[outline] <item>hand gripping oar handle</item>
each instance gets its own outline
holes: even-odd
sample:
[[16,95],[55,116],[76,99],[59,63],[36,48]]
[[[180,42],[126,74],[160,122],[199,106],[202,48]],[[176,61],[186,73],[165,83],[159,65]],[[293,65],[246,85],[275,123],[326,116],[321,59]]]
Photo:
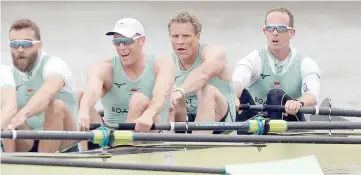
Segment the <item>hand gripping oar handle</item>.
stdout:
[[[301,107],[299,111],[300,112],[307,114],[320,115],[342,116],[357,117],[361,117],[361,111],[359,110],[355,110],[343,108],[338,108],[318,107]],[[245,104],[241,104],[239,108],[241,110],[245,110],[264,111],[285,112],[285,107],[281,105],[255,105]]]

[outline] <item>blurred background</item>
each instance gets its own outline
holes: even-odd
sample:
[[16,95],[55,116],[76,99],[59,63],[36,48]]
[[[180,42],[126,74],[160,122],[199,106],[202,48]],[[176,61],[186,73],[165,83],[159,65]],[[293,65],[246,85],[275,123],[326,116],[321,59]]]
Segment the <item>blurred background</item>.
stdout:
[[361,100],[360,82],[361,78],[361,49],[360,45],[361,37],[361,2],[273,2],[188,2],[89,2],[53,2],[49,1],[31,2],[7,2],[1,1],[1,64],[11,64],[11,57],[8,45],[8,31],[11,24],[16,20],[22,18],[28,18],[36,22],[40,27],[44,50],[50,54],[64,59],[73,71],[76,88],[81,89],[85,87],[86,81],[86,72],[94,62],[110,57],[116,54],[111,42],[111,37],[104,34],[112,29],[116,21],[124,17],[130,17],[138,19],[145,27],[147,39],[146,52],[164,55],[172,52],[167,29],[168,20],[176,10],[184,8],[194,12],[199,18],[203,26],[201,37],[202,43],[224,45],[227,51],[228,58],[231,63],[230,68],[233,72],[237,61],[255,49],[264,46],[266,41],[262,31],[265,15],[270,8],[286,7],[293,13],[295,20],[296,35],[292,41],[292,45],[305,54],[316,60],[322,70],[322,87],[321,100],[327,97],[331,98],[336,107],[360,108]]

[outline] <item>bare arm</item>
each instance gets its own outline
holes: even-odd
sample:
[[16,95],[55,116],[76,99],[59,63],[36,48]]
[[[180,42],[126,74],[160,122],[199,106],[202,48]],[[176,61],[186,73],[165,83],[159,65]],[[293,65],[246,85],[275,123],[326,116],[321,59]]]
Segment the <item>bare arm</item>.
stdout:
[[16,93],[16,91],[15,87],[6,87],[4,88],[0,88],[0,113],[1,125],[1,129],[4,129],[9,123],[12,117],[16,114],[17,110]]
[[105,77],[107,70],[108,72],[110,68],[105,61],[99,65],[100,64],[97,64],[93,65],[88,74],[88,80],[87,87],[84,93],[80,102],[79,113],[79,114],[83,114],[87,116],[89,116],[90,110],[91,109],[95,106],[97,101],[101,96],[102,92],[105,82]]
[[172,59],[168,57],[162,57],[158,59],[157,59],[155,63],[156,80],[155,85],[153,91],[153,96],[147,109],[142,115],[155,117],[161,112],[165,105],[171,93],[174,86],[175,70],[175,65]]
[[24,115],[27,118],[31,117],[41,112],[45,111],[50,103],[55,97],[57,92],[59,92],[64,86],[64,81],[60,76],[56,75],[51,75],[46,79],[41,87],[34,95],[29,101],[19,112],[19,113]]
[[202,56],[204,59],[203,63],[189,74],[182,85],[180,87],[184,89],[185,94],[188,94],[196,92],[200,89],[206,84],[208,80],[212,78],[220,75],[226,67],[226,55],[222,48],[221,48],[217,46],[206,46],[202,52]]

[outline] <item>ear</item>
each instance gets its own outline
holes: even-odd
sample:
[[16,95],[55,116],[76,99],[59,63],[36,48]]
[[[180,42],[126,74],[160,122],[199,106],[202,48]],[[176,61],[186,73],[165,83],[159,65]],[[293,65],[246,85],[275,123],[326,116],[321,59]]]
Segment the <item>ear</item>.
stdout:
[[142,47],[143,46],[145,45],[146,37],[142,37],[140,38],[139,39],[139,43]]
[[42,42],[41,40],[38,44],[37,42],[37,47],[40,51],[42,47]]
[[263,27],[263,31],[264,35],[266,35],[266,31],[267,32]]
[[195,36],[199,39],[200,39],[200,32],[198,32],[198,34],[197,32]]
[[290,38],[293,38],[295,36],[296,30],[294,29],[290,31],[289,34]]

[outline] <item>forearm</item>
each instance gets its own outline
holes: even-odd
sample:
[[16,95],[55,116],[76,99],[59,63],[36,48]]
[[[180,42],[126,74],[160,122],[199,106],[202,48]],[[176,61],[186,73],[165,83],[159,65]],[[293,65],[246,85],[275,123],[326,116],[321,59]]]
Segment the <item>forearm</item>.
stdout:
[[20,109],[19,113],[22,113],[27,118],[31,117],[46,110],[53,99],[55,95],[47,93],[45,93],[41,90],[35,93],[35,94],[29,101],[22,109]]
[[85,114],[89,114],[91,109],[95,106],[97,101],[100,97],[101,96],[101,92],[99,92],[96,90],[94,90],[90,89],[89,91],[85,91],[80,102],[79,113]]
[[8,125],[11,120],[15,115],[17,111],[17,106],[13,104],[7,103],[9,104],[6,104],[2,103],[1,108],[0,114],[1,118],[1,129],[3,129]]
[[164,108],[167,101],[168,99],[169,101],[169,97],[165,95],[160,95],[158,96],[154,96],[145,112],[143,113],[147,116],[152,116],[154,118],[159,115]]
[[207,82],[208,81],[208,77],[201,69],[197,69],[193,71],[192,71],[185,80],[181,86],[180,84],[180,88],[183,88],[185,94],[189,94],[194,93],[201,89]]

